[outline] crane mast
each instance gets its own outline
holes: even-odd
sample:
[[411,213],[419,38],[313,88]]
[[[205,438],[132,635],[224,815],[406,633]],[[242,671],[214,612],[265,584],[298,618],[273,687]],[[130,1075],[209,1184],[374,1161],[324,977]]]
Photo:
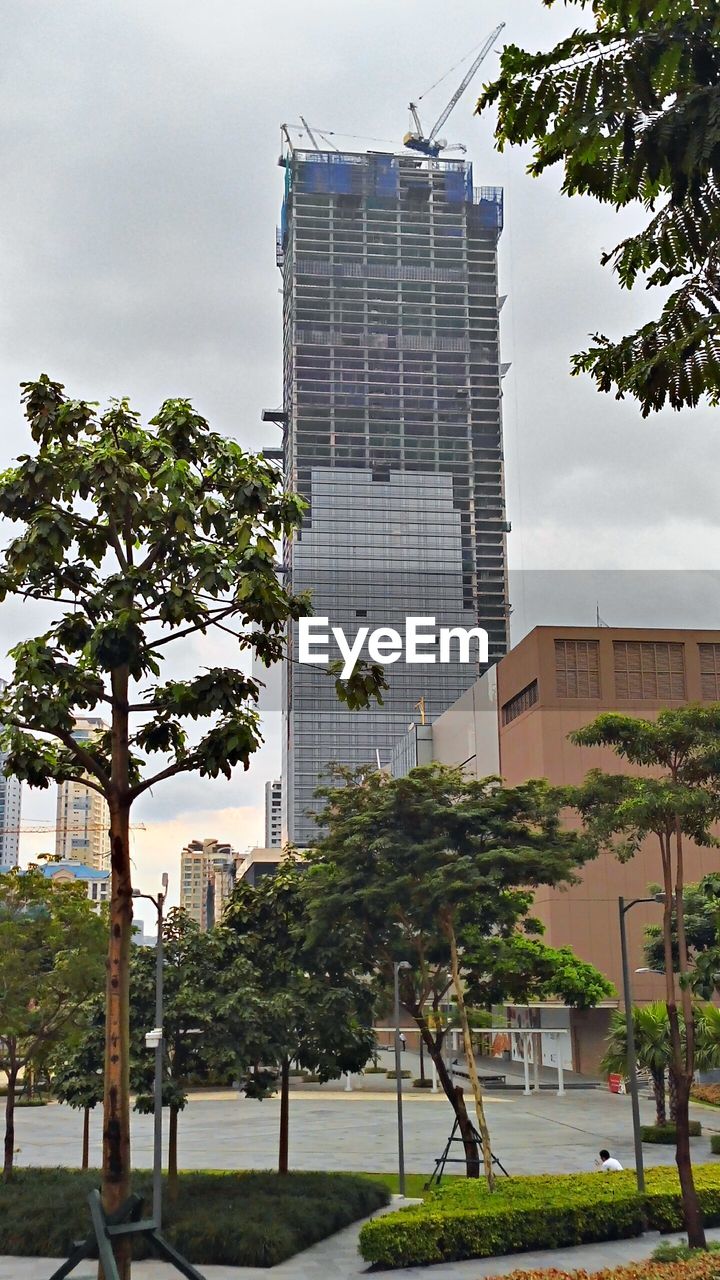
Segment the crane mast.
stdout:
[[447,148],[447,142],[437,136],[449,117],[506,24],[502,22],[489,36],[463,78],[460,84],[426,137],[423,132],[417,109],[417,104],[410,102],[409,107],[415,126],[415,131],[407,132],[403,139],[404,146],[433,158],[438,156],[442,150]]

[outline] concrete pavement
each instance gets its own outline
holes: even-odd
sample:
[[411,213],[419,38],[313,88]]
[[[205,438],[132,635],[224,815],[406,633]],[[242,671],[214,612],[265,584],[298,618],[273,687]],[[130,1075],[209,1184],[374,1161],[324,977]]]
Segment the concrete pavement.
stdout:
[[[630,1099],[604,1090],[582,1090],[558,1098],[553,1094],[487,1093],[486,1103],[494,1151],[511,1174],[592,1170],[598,1150],[607,1146],[626,1166],[633,1163]],[[394,1093],[293,1090],[290,1108],[290,1164],[297,1169],[392,1171],[398,1159]],[[256,1102],[229,1092],[210,1096],[194,1095],[179,1120],[179,1162],[182,1169],[272,1169],[277,1157],[279,1100]],[[52,1103],[44,1108],[21,1109],[15,1114],[18,1165],[76,1166],[80,1159],[82,1114]],[[404,1093],[406,1167],[410,1172],[430,1173],[448,1138],[453,1117],[445,1097],[409,1090]],[[136,1168],[148,1168],[152,1158],[152,1116],[132,1115],[133,1162]],[[709,1133],[720,1132],[720,1111],[693,1107],[693,1116],[702,1120],[704,1135],[692,1141],[695,1160],[710,1159]],[[91,1123],[91,1163],[100,1161],[101,1117],[97,1108]],[[673,1163],[672,1146],[646,1148],[647,1163]],[[653,1122],[653,1103],[642,1100],[642,1119]]]
[[[481,1280],[485,1277],[507,1275],[513,1271],[548,1268],[570,1271],[581,1270],[591,1272],[649,1258],[661,1237],[656,1233],[648,1233],[643,1237],[550,1251],[518,1253],[500,1257],[389,1271],[370,1271],[357,1252],[357,1240],[361,1224],[356,1224],[274,1268],[235,1268],[224,1266],[199,1267],[206,1280],[355,1280],[372,1274],[373,1280]],[[9,1258],[0,1258],[0,1280],[47,1280],[58,1264],[57,1260]],[[176,1280],[177,1274],[167,1265],[151,1261],[133,1264],[133,1280]],[[74,1280],[96,1280],[96,1265],[83,1264],[73,1275]],[[707,1231],[709,1239],[720,1239],[719,1228]],[[663,1236],[664,1241],[679,1241],[681,1235]]]

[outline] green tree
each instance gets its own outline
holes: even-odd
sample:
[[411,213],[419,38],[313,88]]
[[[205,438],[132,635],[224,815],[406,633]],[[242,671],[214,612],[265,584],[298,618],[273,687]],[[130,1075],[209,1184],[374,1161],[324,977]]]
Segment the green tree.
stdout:
[[105,1018],[104,1001],[99,993],[81,1009],[79,1024],[72,1038],[61,1043],[51,1058],[48,1065],[51,1075],[54,1096],[61,1102],[83,1112],[83,1126],[81,1167],[86,1170],[89,1166],[89,1142],[90,1114],[96,1105],[102,1102],[104,1093],[103,1072],[105,1033]]
[[[666,1086],[667,1074],[671,1059],[670,1029],[667,1008],[664,1002],[656,1001],[643,1006],[634,1006],[632,1011],[636,1054],[638,1066],[648,1071],[651,1077],[656,1110],[656,1125],[661,1126],[667,1123],[666,1104]],[[628,1074],[627,1051],[627,1021],[625,1011],[617,1009],[612,1012],[606,1051],[601,1063],[601,1069],[607,1073]]]
[[[702,1216],[693,1178],[689,1139],[689,1098],[696,1062],[697,1033],[692,997],[690,963],[685,927],[684,841],[687,837],[700,846],[713,847],[719,843],[711,830],[720,817],[720,705],[690,706],[660,712],[655,722],[613,713],[605,714],[571,736],[578,745],[610,747],[631,765],[653,770],[657,776],[610,775],[594,770],[572,797],[582,816],[586,832],[598,849],[613,851],[622,861],[631,858],[647,838],[657,840],[665,898],[663,920],[664,972],[672,1054],[669,1068],[677,1099],[676,1160],[681,1186],[685,1224],[691,1246],[705,1247]],[[677,976],[673,959],[673,934],[677,939]],[[683,1037],[677,994],[686,1032]]]
[[47,879],[38,867],[25,871],[13,870],[0,876],[0,954],[2,958],[2,980],[0,984],[0,1066],[7,1079],[3,1178],[7,1182],[12,1176],[15,1138],[14,1113],[19,1074],[39,1062],[45,1062],[53,1049],[66,1037],[71,1037],[81,1019],[83,1006],[89,996],[101,989],[105,933],[104,926],[93,910],[80,884],[56,884]]
[[[563,192],[590,196],[619,208],[641,204],[649,216],[643,229],[602,255],[602,263],[613,266],[622,287],[630,289],[640,280],[666,291],[659,317],[617,341],[596,333],[593,347],[574,358],[574,370],[589,372],[601,391],[633,395],[645,415],[668,404],[676,409],[696,405],[704,395],[715,405],[720,399],[720,30],[719,7],[691,0],[564,0],[588,12],[591,21],[546,52],[531,53],[511,43],[502,52],[500,77],[484,89],[477,110],[497,106],[496,146],[531,143],[534,154],[528,171],[535,177],[559,162],[563,167]],[[542,0],[549,9],[557,0]]]
[[[280,1093],[279,1173],[286,1174],[289,1166],[289,1072],[292,1061],[318,1075],[322,1081],[360,1070],[372,1055],[376,1043],[373,1029],[374,993],[362,974],[353,971],[354,955],[342,928],[321,935],[313,931],[308,909],[308,874],[302,866],[289,860],[272,876],[264,877],[256,887],[242,882],[236,888],[221,925],[231,951],[248,961],[254,968],[263,1011],[262,1031],[265,1039],[262,1062],[278,1066]],[[256,1077],[251,1080],[254,1096],[264,1096],[275,1088],[278,1080],[271,1076],[259,1090]]]
[[[163,923],[163,1105],[169,1108],[168,1141],[168,1191],[171,1199],[176,1198],[178,1181],[177,1147],[179,1114],[186,1106],[191,1075],[206,1073],[215,1041],[222,976],[222,948],[216,930],[202,931],[197,923],[182,910],[176,909],[169,912]],[[131,1062],[131,1083],[136,1093],[135,1109],[146,1114],[154,1109],[154,1056],[145,1047],[145,1035],[155,1024],[156,954],[152,947],[134,947],[131,959],[130,978],[131,1020],[133,1031],[133,1052]]]
[[[14,677],[0,700],[0,719],[10,772],[36,787],[77,779],[103,796],[109,805],[112,873],[107,971],[107,1016],[103,1142],[103,1198],[106,1211],[115,1211],[128,1195],[130,1183],[129,1076],[129,964],[132,930],[132,886],[128,836],[132,804],[160,781],[189,772],[212,778],[248,763],[259,744],[258,684],[236,667],[214,668],[180,679],[161,680],[161,665],[168,646],[218,629],[234,636],[239,654],[251,650],[268,665],[282,657],[288,622],[309,611],[307,602],[282,588],[276,565],[278,539],[293,537],[302,516],[302,500],[283,491],[280,473],[267,460],[244,453],[236,443],[212,432],[186,399],[166,400],[147,429],[125,399],[113,402],[103,414],[86,401],[68,399],[61,385],[44,376],[22,386],[25,409],[36,450],[0,476],[0,517],[22,526],[0,561],[0,594],[49,602],[55,612],[49,629],[13,648]],[[383,686],[382,672],[357,668],[347,682],[335,681],[339,693],[355,705]],[[100,707],[111,727],[90,742],[73,738],[75,712]],[[115,1243],[122,1280],[131,1273],[128,1241]]]
[[[687,884],[683,895],[685,936],[688,950],[688,960],[692,970],[692,983],[695,994],[707,1001],[720,986],[720,876],[713,873],[704,877],[696,884]],[[645,927],[644,955],[649,968],[662,973],[665,964],[664,944],[661,925],[652,924]],[[678,973],[678,956],[675,912],[673,907],[672,916],[673,942],[673,967]]]
[[[528,915],[535,886],[570,882],[585,852],[578,834],[562,828],[559,819],[560,795],[544,782],[533,781],[516,788],[504,788],[498,779],[469,780],[459,769],[434,765],[413,769],[405,778],[389,778],[379,772],[356,775],[340,769],[336,787],[321,790],[326,806],[319,819],[324,832],[311,856],[310,887],[318,931],[328,933],[339,928],[352,938],[366,971],[390,989],[394,963],[405,961],[412,967],[400,971],[402,1003],[416,1024],[461,1129],[469,1176],[479,1173],[478,1154],[461,1087],[456,1086],[442,1056],[448,1023],[442,1012],[452,991],[463,1033],[488,1183],[493,1184],[490,1141],[475,1064],[464,991],[475,1005],[488,995],[486,939],[504,938],[510,951],[515,934],[540,928]],[[536,991],[535,954],[531,956],[522,981],[513,974],[513,991]],[[492,998],[501,998],[501,992],[493,987]]]

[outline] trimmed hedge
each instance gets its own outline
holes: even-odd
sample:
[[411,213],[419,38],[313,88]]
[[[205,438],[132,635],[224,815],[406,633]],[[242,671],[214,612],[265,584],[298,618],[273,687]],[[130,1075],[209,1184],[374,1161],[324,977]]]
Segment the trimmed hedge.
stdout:
[[386,1070],[385,1066],[375,1065],[363,1067],[363,1074],[386,1074]]
[[[492,1195],[482,1180],[453,1179],[429,1194],[424,1202],[364,1224],[360,1234],[360,1250],[365,1261],[387,1267],[411,1266],[499,1255],[531,1249],[550,1249],[641,1234],[644,1223],[661,1232],[678,1231],[683,1225],[679,1183],[674,1167],[659,1167],[646,1170],[647,1189],[644,1198],[637,1192],[634,1171],[500,1178]],[[720,1224],[720,1170],[716,1165],[695,1166],[695,1181],[707,1226]]]
[[[675,1145],[676,1139],[676,1128],[673,1123],[660,1126],[656,1125],[646,1126],[641,1126],[641,1140],[646,1143]],[[689,1121],[689,1137],[699,1137],[702,1133],[702,1127],[699,1121]]]
[[712,1134],[710,1143],[711,1147],[711,1151],[713,1154],[720,1155],[720,1134]]
[[413,1081],[413,1087],[420,1089],[432,1089],[432,1080],[427,1078],[415,1078]]
[[[199,1172],[180,1174],[177,1203],[165,1199],[163,1233],[192,1263],[246,1267],[271,1267],[389,1203],[389,1188],[358,1175],[327,1173],[291,1173],[282,1176],[268,1172]],[[85,1237],[89,1224],[87,1194],[101,1182],[99,1170],[18,1168],[9,1183],[0,1186],[0,1255],[62,1257],[68,1254],[74,1240]],[[148,1206],[151,1199],[151,1175],[148,1171],[134,1175],[133,1189],[143,1195]],[[132,1245],[135,1258],[151,1256],[145,1240],[136,1237]],[[48,1205],[59,1206],[61,1211],[48,1213]]]
[[[387,1070],[385,1073],[387,1079],[392,1080],[397,1080],[397,1074],[395,1070]],[[400,1075],[400,1079],[407,1079],[411,1078],[411,1070],[401,1070]]]

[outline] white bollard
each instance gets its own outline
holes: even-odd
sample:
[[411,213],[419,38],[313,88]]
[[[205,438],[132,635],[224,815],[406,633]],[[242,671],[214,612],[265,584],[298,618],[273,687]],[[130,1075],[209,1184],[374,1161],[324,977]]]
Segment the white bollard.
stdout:
[[530,1086],[530,1079],[528,1055],[529,1049],[529,1040],[527,1036],[523,1036],[523,1043],[524,1051],[523,1055],[524,1075],[524,1095],[530,1095],[531,1091]]
[[438,1078],[436,1065],[434,1061],[432,1061],[432,1092],[437,1093],[438,1091]]
[[349,1092],[353,1091],[352,1080],[350,1073],[345,1073],[345,1091]]
[[564,1078],[564,1071],[562,1059],[562,1046],[558,1051],[558,1083],[557,1096],[561,1097],[565,1095]]

